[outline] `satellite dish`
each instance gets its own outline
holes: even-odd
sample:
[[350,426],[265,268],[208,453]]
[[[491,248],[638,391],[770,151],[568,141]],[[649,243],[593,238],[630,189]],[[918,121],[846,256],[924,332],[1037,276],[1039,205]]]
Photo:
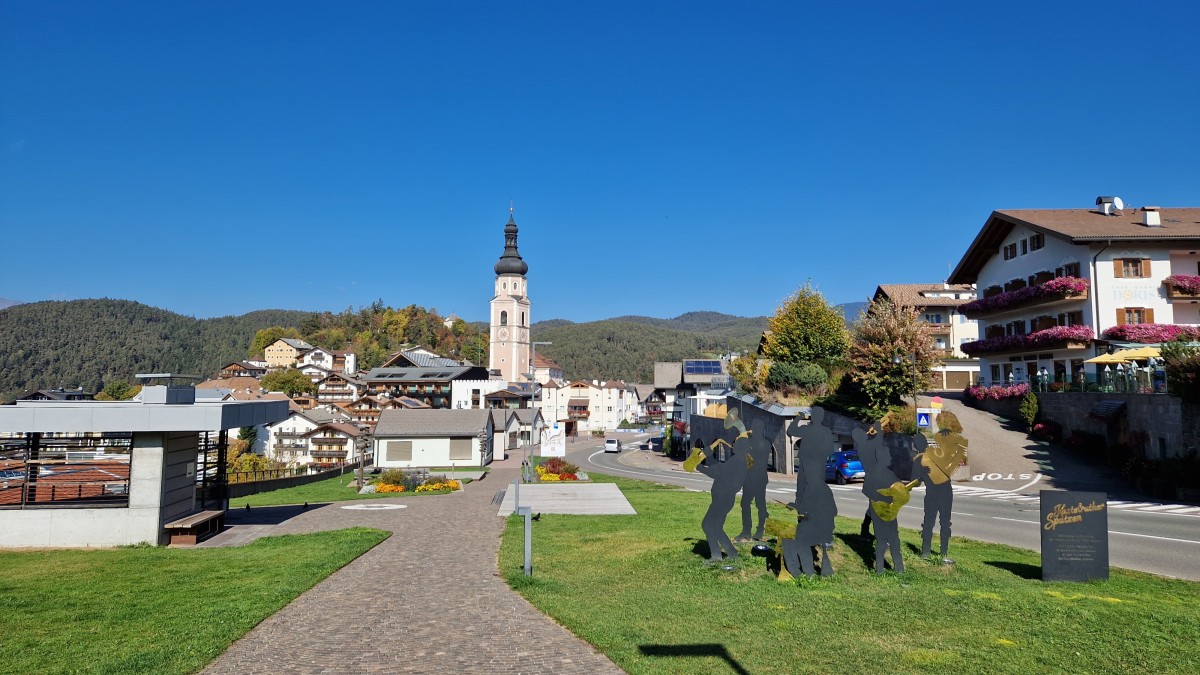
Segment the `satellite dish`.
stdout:
[[1119,211],[1124,209],[1124,204],[1123,200],[1119,197],[1113,197],[1113,205],[1115,209]]

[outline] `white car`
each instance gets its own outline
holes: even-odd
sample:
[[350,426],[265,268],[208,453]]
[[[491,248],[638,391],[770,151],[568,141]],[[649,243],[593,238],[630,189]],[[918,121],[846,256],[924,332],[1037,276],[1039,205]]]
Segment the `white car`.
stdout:
[[622,451],[622,445],[620,440],[614,439],[606,439],[604,449],[605,453],[612,452],[618,453]]

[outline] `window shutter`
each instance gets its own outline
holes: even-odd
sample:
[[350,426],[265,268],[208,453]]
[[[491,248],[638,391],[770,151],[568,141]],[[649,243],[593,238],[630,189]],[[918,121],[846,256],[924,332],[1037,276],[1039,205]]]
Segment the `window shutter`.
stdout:
[[450,438],[449,459],[453,461],[461,461],[473,459],[473,451],[475,444],[475,439],[469,438]]
[[386,443],[385,457],[388,462],[405,462],[412,461],[412,441],[390,441]]
[[1114,271],[1114,278],[1122,278],[1123,274],[1122,261],[1121,259],[1113,259]]
[[1125,325],[1126,321],[1126,313],[1124,308],[1118,308],[1116,311],[1116,323],[1118,326]]
[[1142,258],[1141,261],[1141,277],[1146,278],[1151,277],[1151,260],[1148,258]]
[[1154,314],[1153,309],[1147,307],[1144,311],[1144,323],[1154,323]]

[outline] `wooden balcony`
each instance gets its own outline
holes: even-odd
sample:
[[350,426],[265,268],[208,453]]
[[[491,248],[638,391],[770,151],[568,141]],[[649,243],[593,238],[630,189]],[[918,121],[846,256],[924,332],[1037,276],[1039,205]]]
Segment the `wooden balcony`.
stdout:
[[313,451],[309,454],[315,459],[321,458],[340,459],[345,458],[346,454],[345,450],[318,449]]
[[1181,289],[1175,285],[1164,281],[1163,285],[1166,290],[1167,299],[1170,301],[1196,301],[1200,300],[1200,293],[1190,293]]

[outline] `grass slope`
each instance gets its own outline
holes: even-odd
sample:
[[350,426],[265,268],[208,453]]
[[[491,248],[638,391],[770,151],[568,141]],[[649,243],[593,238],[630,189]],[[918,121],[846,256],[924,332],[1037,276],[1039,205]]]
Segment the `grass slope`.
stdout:
[[[358,475],[354,472],[349,470],[346,474],[334,476],[320,481],[294,487],[286,488],[230,499],[230,509],[243,508],[248,505],[252,507],[302,504],[307,503],[312,504],[364,499],[391,498],[414,496],[426,496],[412,493],[372,493],[360,494],[349,485]],[[453,477],[453,472],[446,470],[431,470],[431,475],[443,474]]]
[[[501,547],[500,566],[507,581],[534,605],[595,646],[630,673],[753,673],[976,672],[1166,673],[1200,672],[1200,645],[1196,641],[1195,608],[1200,600],[1200,584],[1114,569],[1109,583],[1041,583],[1039,555],[1025,550],[958,539],[952,544],[957,566],[943,567],[918,559],[919,533],[904,531],[906,575],[874,575],[871,548],[857,535],[858,521],[839,517],[832,578],[781,583],[765,570],[764,560],[742,555],[730,571],[702,564],[708,551],[699,528],[709,495],[593,475],[594,479],[617,481],[639,516],[567,516],[543,514],[533,530],[534,577],[522,577],[522,526],[519,518],[510,519]],[[735,509],[725,530],[740,530],[740,509]],[[774,504],[771,515],[786,519],[786,509]]]
[[0,673],[193,673],[220,655],[235,640],[308,589],[387,538],[390,534],[365,527],[337,531],[263,538],[244,547],[200,549],[132,548],[101,550],[56,550],[0,553]]

